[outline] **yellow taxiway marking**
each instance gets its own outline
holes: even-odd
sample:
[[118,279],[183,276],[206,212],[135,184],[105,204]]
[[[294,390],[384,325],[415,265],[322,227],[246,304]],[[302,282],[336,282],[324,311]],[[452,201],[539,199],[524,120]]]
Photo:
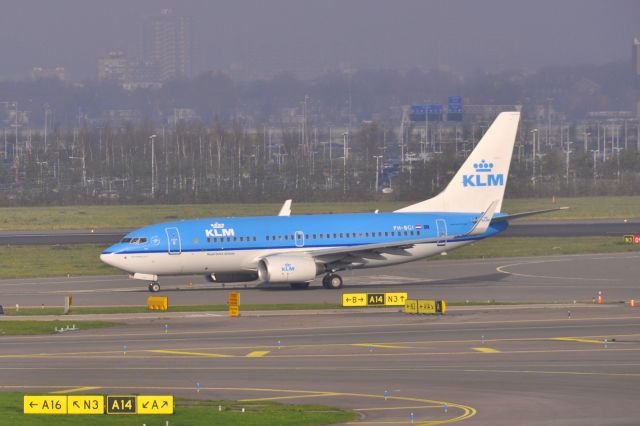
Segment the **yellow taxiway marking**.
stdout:
[[84,386],[86,387],[80,387],[68,389],[66,389],[50,392],[52,394],[63,394],[79,392],[100,389],[100,387]]
[[185,351],[167,350],[147,350],[146,352],[166,354],[177,355],[193,356],[206,357],[220,358],[227,357],[231,357],[231,355],[217,354],[212,353],[190,352]]
[[245,356],[248,357],[262,357],[270,353],[270,351],[252,351]]
[[603,344],[603,340],[584,339],[580,338],[562,337],[558,337],[556,338],[552,338],[549,340],[560,341],[567,341],[571,342],[588,343],[599,344]]
[[484,347],[473,347],[475,348],[471,348],[475,351],[483,353],[500,353],[500,351],[492,348]]
[[416,409],[433,408],[441,408],[444,406],[442,405],[423,405],[421,406],[412,406],[392,407],[388,407],[382,408],[378,407],[370,408],[356,408],[352,410],[356,411],[379,411],[402,410]]
[[309,395],[299,395],[285,396],[273,397],[257,398],[243,399],[239,402],[246,402],[269,401],[290,399],[313,398],[331,396],[339,396],[339,393],[332,393],[329,392],[325,393],[316,393]]
[[408,346],[392,345],[386,344],[360,343],[356,343],[354,344],[350,344],[350,346],[366,347],[381,348],[405,349],[409,349],[413,347]]

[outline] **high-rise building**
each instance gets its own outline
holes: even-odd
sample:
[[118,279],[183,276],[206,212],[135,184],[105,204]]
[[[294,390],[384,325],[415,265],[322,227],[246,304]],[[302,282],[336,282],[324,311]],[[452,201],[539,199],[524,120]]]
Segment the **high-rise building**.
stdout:
[[106,80],[115,81],[122,83],[128,79],[129,65],[126,58],[122,52],[110,52],[107,58],[102,58],[97,61],[98,73],[98,78],[101,82]]
[[632,49],[632,59],[633,71],[636,76],[640,76],[640,41],[638,38],[634,38]]
[[192,23],[189,17],[175,15],[171,9],[162,9],[159,15],[147,18],[143,26],[142,44],[143,52],[143,60],[155,64],[159,78],[163,81],[183,77],[190,77],[192,73]]

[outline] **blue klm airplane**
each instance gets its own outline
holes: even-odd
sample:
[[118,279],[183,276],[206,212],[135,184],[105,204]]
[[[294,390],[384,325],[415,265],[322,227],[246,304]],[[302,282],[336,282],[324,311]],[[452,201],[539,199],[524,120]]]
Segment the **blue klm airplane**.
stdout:
[[502,112],[496,119],[445,189],[435,197],[403,208],[391,213],[332,214],[290,216],[290,199],[284,204],[279,216],[199,219],[170,222],[143,227],[129,233],[118,243],[103,251],[100,257],[103,262],[128,272],[132,278],[148,281],[150,292],[160,291],[159,276],[203,274],[208,281],[221,283],[255,281],[267,284],[288,284],[293,288],[306,288],[318,275],[323,275],[322,284],[327,289],[340,289],[344,282],[337,272],[352,269],[380,267],[408,262],[439,254],[497,234],[507,228],[508,220],[558,209],[535,211],[508,215],[501,212],[501,208],[520,116],[519,112]]

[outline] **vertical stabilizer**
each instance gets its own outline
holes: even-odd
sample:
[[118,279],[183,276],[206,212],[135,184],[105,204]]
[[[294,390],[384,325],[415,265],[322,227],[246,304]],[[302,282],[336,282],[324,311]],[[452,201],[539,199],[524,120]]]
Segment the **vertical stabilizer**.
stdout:
[[495,200],[495,212],[500,212],[505,189],[520,116],[520,112],[502,112],[497,117],[446,188],[435,197],[400,209],[395,212],[483,212]]

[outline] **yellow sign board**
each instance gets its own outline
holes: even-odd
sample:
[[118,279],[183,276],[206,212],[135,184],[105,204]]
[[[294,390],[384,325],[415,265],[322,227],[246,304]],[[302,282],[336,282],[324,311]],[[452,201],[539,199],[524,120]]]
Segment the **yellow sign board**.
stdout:
[[229,315],[232,317],[237,317],[239,316],[240,294],[237,292],[230,292],[229,295]]
[[436,312],[436,301],[434,300],[418,300],[417,303],[418,314],[435,314]]
[[174,414],[174,401],[173,396],[141,395],[137,395],[137,414]]
[[446,311],[446,302],[443,300],[439,301],[436,301],[436,312],[441,314],[444,315]]
[[104,400],[104,396],[100,395],[69,395],[67,398],[68,414],[104,414],[105,409]]
[[342,307],[384,306],[403,306],[408,296],[407,292],[397,292],[395,293],[348,293],[342,294]]
[[107,401],[106,412],[108,414],[136,414],[136,396],[106,396]]
[[408,296],[409,295],[405,292],[400,292],[396,293],[385,293],[385,305],[388,306],[404,306]]
[[405,313],[416,314],[418,313],[418,304],[417,306],[418,300],[407,299],[405,300],[404,311]]
[[147,302],[149,310],[159,310],[164,311],[168,310],[169,304],[168,296],[149,296]]
[[367,293],[353,293],[349,294],[345,293],[342,296],[342,307],[350,307],[367,306]]
[[385,294],[383,293],[370,293],[372,294],[367,294],[367,305],[370,306],[383,306],[385,303]]
[[67,414],[67,395],[51,395],[37,396],[25,395],[23,401],[23,410],[24,414]]

